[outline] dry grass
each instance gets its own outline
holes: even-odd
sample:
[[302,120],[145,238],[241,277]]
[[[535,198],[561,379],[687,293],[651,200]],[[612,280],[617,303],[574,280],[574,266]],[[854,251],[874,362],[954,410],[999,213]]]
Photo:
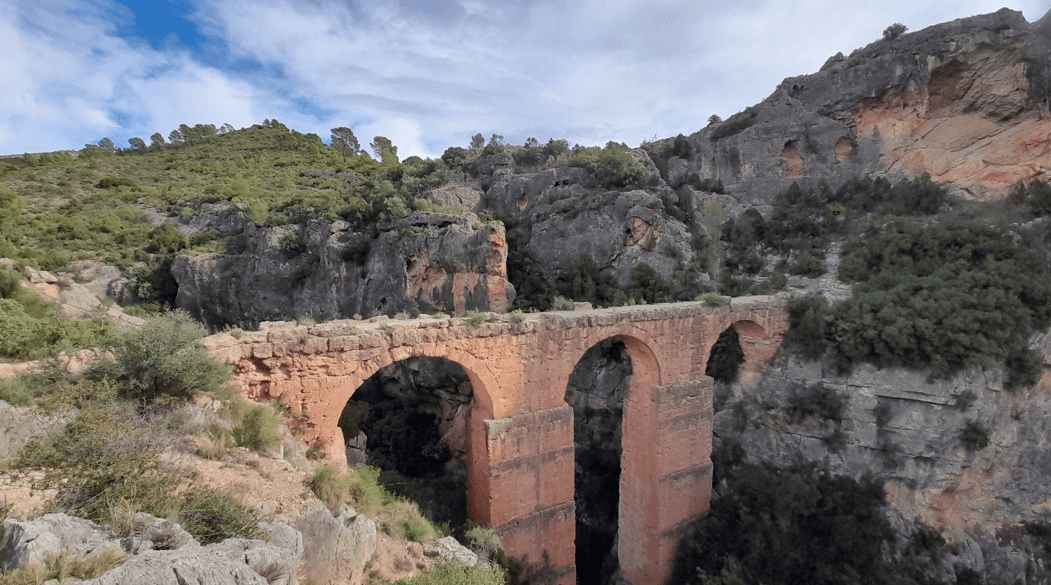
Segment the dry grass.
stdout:
[[44,567],[34,566],[26,569],[10,572],[0,576],[0,585],[41,585],[47,581],[56,579],[60,581],[71,579],[87,580],[96,578],[124,563],[128,556],[126,552],[119,548],[109,548],[89,556],[83,556],[62,552],[47,558]]

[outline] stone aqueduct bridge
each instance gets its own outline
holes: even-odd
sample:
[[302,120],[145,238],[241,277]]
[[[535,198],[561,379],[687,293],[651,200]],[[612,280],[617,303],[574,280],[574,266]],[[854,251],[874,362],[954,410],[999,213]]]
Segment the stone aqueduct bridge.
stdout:
[[704,374],[709,354],[720,333],[732,325],[737,331],[746,360],[741,369],[744,380],[755,379],[775,352],[788,325],[783,297],[741,297],[720,308],[692,302],[572,312],[488,315],[483,323],[466,318],[373,319],[365,321],[335,321],[307,327],[289,323],[267,324],[260,332],[245,332],[238,340],[224,333],[206,338],[205,346],[234,367],[234,380],[246,397],[260,400],[278,397],[294,411],[308,416],[296,419],[295,433],[345,465],[344,438],[336,422],[355,389],[381,368],[412,356],[441,357],[461,365],[471,382],[474,399],[466,424],[469,517],[479,525],[495,527],[508,554],[538,562],[545,550],[567,584],[575,580],[574,456],[573,409],[564,402],[567,384],[573,368],[588,349],[611,337],[624,341],[634,369],[624,407],[619,522],[619,556],[624,575],[632,584],[659,583],[667,577],[682,525],[708,510],[711,488],[713,381]]

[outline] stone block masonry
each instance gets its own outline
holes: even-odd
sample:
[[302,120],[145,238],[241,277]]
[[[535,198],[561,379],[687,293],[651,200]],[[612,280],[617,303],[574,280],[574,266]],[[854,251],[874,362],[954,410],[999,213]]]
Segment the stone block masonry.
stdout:
[[277,398],[302,417],[293,421],[294,432],[306,442],[322,448],[329,458],[345,466],[344,437],[338,425],[340,414],[357,387],[383,367],[413,356],[441,357],[461,365],[471,382],[474,399],[468,422],[468,513],[473,522],[496,529],[509,555],[538,563],[546,556],[565,584],[575,583],[574,456],[572,409],[564,402],[571,371],[587,350],[608,338],[624,341],[634,369],[624,411],[620,490],[619,553],[624,578],[635,584],[663,582],[670,573],[672,557],[684,524],[707,511],[711,494],[712,380],[703,374],[713,345],[725,328],[735,327],[746,359],[741,371],[745,378],[758,376],[775,353],[788,326],[787,296],[738,297],[722,308],[698,302],[660,304],[574,312],[488,315],[484,323],[471,323],[468,319],[425,317],[396,321],[383,317],[363,321],[339,321],[310,326],[272,323],[236,339],[223,332],[202,341],[215,356],[233,366],[235,383],[246,398],[261,400]]

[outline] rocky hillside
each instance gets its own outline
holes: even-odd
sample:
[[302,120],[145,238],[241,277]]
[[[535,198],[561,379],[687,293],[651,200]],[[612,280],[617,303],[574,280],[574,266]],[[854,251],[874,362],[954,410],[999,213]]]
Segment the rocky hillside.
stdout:
[[875,42],[848,55],[833,55],[818,73],[786,79],[767,99],[723,121],[717,121],[680,142],[664,141],[675,153],[660,165],[663,177],[672,188],[696,187],[706,180],[722,182],[728,193],[753,203],[767,203],[794,181],[839,183],[849,177],[877,173],[914,178],[926,173],[935,181],[949,183],[957,193],[967,197],[993,199],[1005,197],[1016,182],[1048,177],[1051,169],[1051,17],[1029,24],[1020,13],[1005,9],[992,14],[966,18]]

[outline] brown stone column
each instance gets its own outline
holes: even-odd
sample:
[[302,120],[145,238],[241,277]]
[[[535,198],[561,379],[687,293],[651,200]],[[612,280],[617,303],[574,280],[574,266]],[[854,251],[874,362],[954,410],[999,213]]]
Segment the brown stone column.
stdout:
[[712,447],[713,425],[713,379],[706,377],[700,380],[686,381],[658,388],[658,481],[659,507],[656,530],[659,535],[659,543],[656,557],[658,582],[663,582],[669,577],[673,567],[674,555],[687,523],[708,511],[712,488],[712,466],[710,458]]
[[711,463],[713,381],[709,378],[653,387],[651,394],[633,385],[632,392],[641,402],[629,402],[625,410],[624,448],[621,488],[621,515],[618,542],[622,573],[627,581],[636,585],[665,582],[671,572],[674,554],[686,523],[708,510],[712,486]]
[[541,563],[546,552],[553,568],[561,574],[560,583],[571,584],[575,582],[575,536],[573,412],[568,405],[538,412],[521,414],[513,417],[484,421],[489,467],[489,491],[488,498],[489,522],[500,537],[507,555],[534,563]]

